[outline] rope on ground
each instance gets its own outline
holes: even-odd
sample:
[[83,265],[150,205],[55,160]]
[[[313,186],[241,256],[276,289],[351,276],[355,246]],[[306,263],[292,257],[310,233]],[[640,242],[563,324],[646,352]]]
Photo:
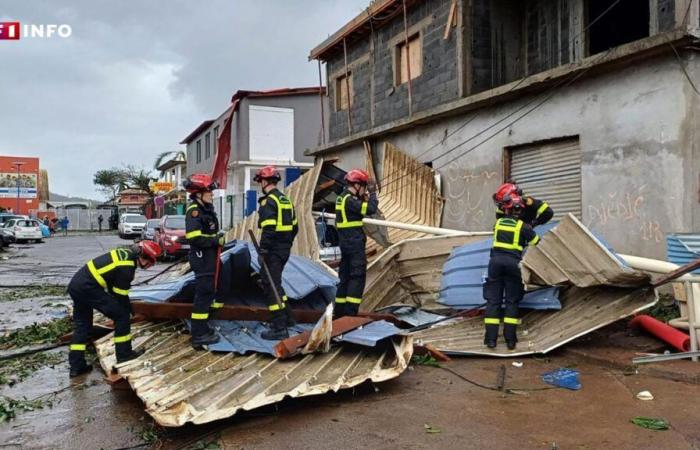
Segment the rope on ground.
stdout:
[[502,390],[494,386],[490,386],[482,384],[472,380],[457,372],[450,368],[443,366],[439,366],[440,368],[473,385],[479,387],[483,389],[490,390],[498,392],[502,392],[510,394],[515,394],[519,392],[532,391],[541,391],[553,389],[556,389],[556,387],[549,386],[543,387],[519,388],[506,388]]

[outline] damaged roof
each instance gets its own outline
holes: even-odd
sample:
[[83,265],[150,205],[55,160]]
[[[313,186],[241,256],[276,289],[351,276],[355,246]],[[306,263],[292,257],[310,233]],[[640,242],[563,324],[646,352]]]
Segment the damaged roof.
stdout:
[[[263,354],[237,355],[233,353],[217,353],[193,350],[189,344],[189,335],[183,333],[183,325],[170,323],[143,323],[133,326],[134,348],[144,348],[147,352],[141,357],[118,366],[119,374],[126,379],[145,405],[146,410],[160,425],[174,427],[188,423],[201,424],[229,417],[242,410],[249,410],[281,401],[285,397],[301,397],[322,394],[356,386],[368,380],[379,382],[398,377],[407,367],[412,354],[412,338],[407,336],[394,338],[385,346],[372,349],[358,347],[336,346],[328,353],[313,354],[282,360]],[[98,356],[103,369],[109,374],[115,363],[114,348],[110,334],[96,342]]]

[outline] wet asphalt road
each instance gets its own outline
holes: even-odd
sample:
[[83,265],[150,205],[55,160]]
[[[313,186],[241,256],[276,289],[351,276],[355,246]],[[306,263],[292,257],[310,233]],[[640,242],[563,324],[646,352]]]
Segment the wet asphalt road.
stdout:
[[[523,389],[520,394],[508,394],[478,387],[441,368],[413,366],[397,379],[376,385],[368,384],[349,390],[301,399],[291,399],[214,423],[159,431],[160,441],[154,449],[201,448],[213,441],[219,448],[342,449],[453,449],[476,448],[503,449],[700,449],[700,386],[618,371],[578,361],[562,351],[543,357],[522,358],[523,368],[511,367],[511,361],[480,358],[458,358],[443,365],[479,384],[494,386],[500,365],[507,366],[506,387]],[[66,361],[53,367],[44,367],[19,384],[0,387],[0,396],[50,400],[41,410],[19,412],[15,420],[0,425],[0,449],[105,449],[150,448],[144,441],[152,436],[152,421],[131,389],[115,389],[106,384],[99,370],[73,382],[68,379]],[[3,284],[38,284],[65,281],[88,259],[125,242],[114,236],[78,236],[53,240],[2,254],[11,258],[0,262],[0,279]],[[32,320],[41,321],[55,317],[64,297],[0,301],[0,315],[9,321],[0,323],[9,330]],[[581,372],[582,390],[546,389],[540,378],[543,372],[560,367],[574,367]],[[671,422],[670,431],[649,431],[629,423],[634,416],[661,417]],[[646,403],[634,397],[640,390],[650,390],[656,399]],[[66,348],[54,350],[67,356]]]

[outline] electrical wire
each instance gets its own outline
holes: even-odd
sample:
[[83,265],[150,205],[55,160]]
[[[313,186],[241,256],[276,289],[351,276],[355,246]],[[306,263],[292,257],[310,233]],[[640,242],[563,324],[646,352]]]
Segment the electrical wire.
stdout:
[[672,43],[669,43],[669,45],[672,49],[675,55],[680,67],[684,74],[687,80],[696,94],[700,97],[700,92],[687,71],[687,70],[678,51]]

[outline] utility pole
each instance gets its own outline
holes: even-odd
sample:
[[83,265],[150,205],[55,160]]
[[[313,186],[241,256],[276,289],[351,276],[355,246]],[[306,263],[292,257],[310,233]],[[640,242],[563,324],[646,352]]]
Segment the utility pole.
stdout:
[[20,169],[22,165],[26,164],[26,162],[19,161],[11,163],[16,167],[17,171],[17,201],[16,206],[17,204],[17,210],[14,214],[20,214]]

